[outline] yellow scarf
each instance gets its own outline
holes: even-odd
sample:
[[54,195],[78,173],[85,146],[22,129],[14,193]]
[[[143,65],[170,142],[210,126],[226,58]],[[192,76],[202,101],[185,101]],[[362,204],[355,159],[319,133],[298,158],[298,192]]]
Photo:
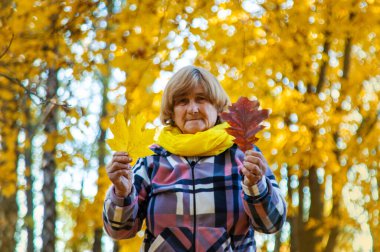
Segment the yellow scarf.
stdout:
[[233,145],[233,139],[235,139],[224,130],[230,126],[226,123],[222,123],[215,126],[205,131],[194,133],[196,134],[183,134],[177,127],[173,127],[169,126],[162,129],[156,141],[157,144],[164,148],[168,151],[176,155],[183,156],[211,156],[220,154]]

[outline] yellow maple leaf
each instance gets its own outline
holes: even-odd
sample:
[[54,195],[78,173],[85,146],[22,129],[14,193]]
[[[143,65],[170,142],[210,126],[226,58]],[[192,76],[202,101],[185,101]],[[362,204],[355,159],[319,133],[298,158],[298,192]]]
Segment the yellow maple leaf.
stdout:
[[117,151],[121,151],[129,153],[129,155],[135,163],[138,157],[143,157],[154,153],[147,147],[153,143],[153,138],[155,133],[155,129],[145,129],[145,117],[141,115],[137,115],[129,120],[129,126],[126,122],[122,113],[119,113],[116,117],[113,124],[110,125],[110,129],[114,137],[113,139],[107,139],[106,141],[112,150]]

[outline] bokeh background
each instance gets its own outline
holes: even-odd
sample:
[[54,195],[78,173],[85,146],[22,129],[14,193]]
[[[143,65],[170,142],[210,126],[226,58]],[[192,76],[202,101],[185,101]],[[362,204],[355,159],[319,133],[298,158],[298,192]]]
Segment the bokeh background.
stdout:
[[281,232],[274,235],[256,235],[259,251],[380,251],[380,169],[380,104],[380,1],[376,0],[163,0],[0,0],[0,251],[138,251],[142,234],[131,240],[114,242],[102,231],[102,204],[109,183],[104,169],[112,154],[104,140],[110,137],[108,128],[116,114],[122,112],[127,120],[141,113],[147,118],[146,128],[159,127],[158,115],[162,90],[174,71],[185,65],[193,64],[206,68],[216,76],[234,101],[243,96],[259,100],[262,107],[270,109],[271,114],[257,144],[264,154],[275,173],[288,204],[287,222]]

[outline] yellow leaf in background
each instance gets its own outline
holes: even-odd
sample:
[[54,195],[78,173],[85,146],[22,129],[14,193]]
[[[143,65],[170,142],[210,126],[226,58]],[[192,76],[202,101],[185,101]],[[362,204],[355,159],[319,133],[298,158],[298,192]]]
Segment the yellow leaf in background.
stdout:
[[5,196],[6,197],[10,197],[10,196],[15,194],[16,192],[16,188],[17,190],[15,183],[8,183],[4,185],[0,188],[0,190],[1,194]]
[[115,151],[121,151],[128,152],[130,156],[134,162],[138,159],[136,158],[154,154],[148,147],[148,146],[153,143],[153,138],[155,133],[155,129],[145,129],[145,117],[141,115],[136,116],[130,119],[129,125],[125,122],[123,114],[119,113],[116,117],[114,123],[110,127],[111,131],[115,138],[106,140],[111,149]]

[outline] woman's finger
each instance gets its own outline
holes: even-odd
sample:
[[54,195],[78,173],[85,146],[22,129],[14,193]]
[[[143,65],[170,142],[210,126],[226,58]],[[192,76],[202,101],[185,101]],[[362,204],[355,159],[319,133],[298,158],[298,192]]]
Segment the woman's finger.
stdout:
[[107,169],[107,172],[110,173],[112,173],[119,170],[131,170],[132,168],[130,164],[126,164],[117,162],[112,163]]
[[256,151],[252,150],[249,150],[245,152],[245,156],[253,156],[258,158],[264,162],[264,163],[268,163],[267,162],[265,158],[261,152]]
[[252,173],[256,175],[260,175],[260,176],[262,175],[262,171],[258,165],[248,162],[244,161],[243,163],[244,167]]
[[268,164],[266,160],[262,154],[262,153],[256,151],[250,150],[248,151],[246,151],[245,156],[246,154],[245,159],[247,161],[251,161],[259,165],[259,166],[265,175],[265,172],[268,166]]
[[260,159],[256,157],[252,156],[246,156],[245,159],[245,161],[256,165],[259,167],[263,174],[265,174],[267,167],[267,165]]
[[109,177],[112,182],[118,186],[120,186],[123,182],[123,176],[129,182],[131,182],[133,174],[132,171],[128,170],[119,170],[114,172],[110,174],[109,173]]
[[255,156],[262,159],[265,159],[261,152],[253,150],[247,150],[245,153],[246,156]]
[[248,186],[250,186],[256,184],[261,178],[261,176],[255,175],[253,174],[248,170],[244,168],[243,167],[242,172],[245,177],[245,180],[248,180],[249,184],[244,183]]
[[115,156],[129,156],[129,153],[127,152],[116,152],[112,155]]
[[265,164],[262,159],[259,158],[255,156],[246,156],[244,160],[248,162],[250,162],[259,166],[260,167],[264,168],[265,166]]
[[112,161],[113,162],[123,163],[126,164],[132,162],[132,158],[128,157],[130,156],[121,155],[119,156],[113,156]]

